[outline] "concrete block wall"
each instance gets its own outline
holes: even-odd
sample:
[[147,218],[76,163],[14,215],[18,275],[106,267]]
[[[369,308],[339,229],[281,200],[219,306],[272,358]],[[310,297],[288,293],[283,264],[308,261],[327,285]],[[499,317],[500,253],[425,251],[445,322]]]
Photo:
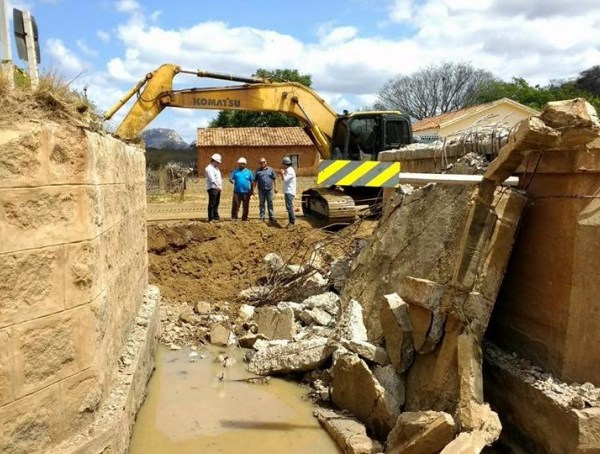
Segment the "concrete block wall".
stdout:
[[110,373],[117,365],[119,354],[147,286],[147,269],[145,207],[145,160],[142,148],[126,145],[111,137],[57,124],[23,123],[8,130],[0,128],[0,452],[20,453],[49,451],[63,440],[76,434],[90,423],[111,386]]

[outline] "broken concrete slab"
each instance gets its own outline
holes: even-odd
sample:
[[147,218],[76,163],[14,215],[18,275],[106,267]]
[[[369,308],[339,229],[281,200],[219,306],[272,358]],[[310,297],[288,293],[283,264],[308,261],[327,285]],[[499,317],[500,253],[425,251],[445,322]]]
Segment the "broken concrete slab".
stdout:
[[249,320],[250,319],[254,316],[255,311],[255,307],[250,305],[244,304],[242,304],[239,309],[239,314],[241,319],[245,321]]
[[457,346],[458,336],[462,327],[461,323],[453,317],[449,316],[444,329],[444,335],[439,345],[431,354],[416,355],[414,363],[406,373],[406,399],[404,411],[422,411],[426,410],[443,411],[451,414],[455,414],[459,399],[459,381],[457,367]]
[[404,412],[398,418],[395,426],[388,436],[386,444],[386,453],[391,454],[399,454],[403,453],[418,454],[430,454],[438,452],[446,446],[453,439],[456,432],[455,423],[451,415],[443,412],[427,411],[420,412]]
[[290,345],[290,341],[281,339],[276,340],[260,339],[256,339],[252,347],[256,350],[264,350],[273,347],[278,347]]
[[416,305],[409,305],[409,314],[412,330],[412,335],[414,347],[414,350],[419,353],[424,352],[424,348],[433,319],[433,312]]
[[294,314],[293,310],[290,308],[280,310],[280,309],[272,307],[263,307],[256,309],[255,318],[258,327],[258,333],[263,335],[270,339],[283,339],[292,340],[296,333]]
[[479,454],[487,444],[485,434],[479,431],[473,432],[462,432],[443,449],[440,454]]
[[324,310],[328,313],[333,316],[337,316],[339,312],[339,308],[340,296],[333,292],[326,292],[321,294],[315,295],[305,299],[302,303],[305,307],[312,309],[318,308]]
[[305,309],[304,305],[303,305],[299,303],[288,301],[283,301],[278,303],[276,307],[281,310],[288,308],[291,308],[294,312],[294,316],[299,319],[300,313]]
[[439,310],[441,306],[442,298],[445,288],[444,286],[430,280],[410,276],[406,276],[403,280],[399,295],[405,302],[418,305],[432,312]]
[[255,345],[258,340],[267,340],[267,339],[264,335],[260,334],[246,333],[248,334],[243,335],[238,338],[238,343],[240,347],[245,348],[254,348]]
[[392,395],[377,381],[364,361],[354,354],[342,354],[336,356],[332,370],[333,378],[331,392],[332,401],[340,408],[348,410],[364,423],[377,438],[384,439],[392,428],[400,412],[400,405]]
[[313,339],[303,340],[286,345],[269,347],[258,351],[253,357],[248,366],[248,370],[253,373],[260,375],[283,374],[295,371],[309,371],[317,368],[327,360],[331,354],[331,350],[327,344],[329,339],[323,338],[315,338]]
[[286,264],[281,256],[275,253],[269,253],[263,259],[269,269],[274,272],[278,272],[284,268]]
[[358,354],[362,358],[366,360],[379,365],[387,365],[390,361],[385,349],[366,341],[349,340],[343,339],[339,341],[343,347],[354,353]]
[[319,422],[336,442],[344,454],[375,454],[383,452],[383,448],[380,443],[368,437],[366,430],[364,425],[355,419],[340,412],[328,409],[318,409],[313,413]]
[[415,351],[412,326],[409,311],[409,306],[395,293],[387,295],[384,295],[384,302],[381,307],[380,320],[386,344],[386,349],[391,362],[398,373],[402,374],[409,368],[412,363],[414,357]]
[[347,279],[350,273],[351,266],[351,261],[348,257],[343,259],[337,259],[332,262],[329,273],[328,277],[330,282],[335,290],[341,293],[345,285]]
[[385,366],[375,366],[373,370],[373,375],[386,390],[394,396],[400,406],[404,405],[405,399],[405,387],[404,378],[397,373],[393,365],[387,365]]
[[313,325],[317,325],[327,327],[331,327],[335,326],[335,318],[325,310],[320,308],[315,308],[311,309],[306,309],[301,312],[298,317],[304,324],[308,326]]
[[226,346],[230,345],[234,343],[235,336],[229,329],[218,323],[215,323],[210,326],[210,340],[211,344],[222,346]]
[[357,300],[352,300],[342,309],[342,313],[332,336],[333,340],[338,340],[345,339],[349,340],[366,341],[368,340],[367,331],[363,319],[363,312],[361,304]]
[[459,381],[459,393],[460,397],[459,406],[459,421],[462,431],[472,431],[481,427],[480,417],[485,416],[480,413],[480,406],[484,403],[483,390],[482,361],[481,347],[475,334],[468,330],[458,335],[457,352],[457,358]]

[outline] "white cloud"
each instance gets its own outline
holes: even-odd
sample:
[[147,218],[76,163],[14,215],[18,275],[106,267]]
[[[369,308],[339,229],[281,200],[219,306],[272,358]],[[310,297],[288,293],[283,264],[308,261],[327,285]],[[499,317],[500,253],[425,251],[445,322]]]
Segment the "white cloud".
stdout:
[[75,41],[77,46],[83,54],[88,55],[86,56],[97,57],[99,53],[95,50],[89,47],[85,40],[81,39]]
[[46,45],[47,51],[50,57],[50,67],[54,70],[58,71],[65,76],[69,77],[77,74],[86,69],[86,63],[78,57],[75,53],[66,47],[61,39],[47,39]]
[[115,4],[117,11],[122,12],[132,12],[137,11],[141,9],[141,5],[135,0],[118,0]]
[[153,22],[157,22],[162,14],[162,11],[158,10],[155,10],[150,16],[150,20]]
[[[552,79],[566,79],[600,62],[597,32],[600,22],[600,7],[595,0],[581,0],[585,7],[568,7],[573,3],[566,0],[532,0],[525,5],[519,0],[482,0],[475,2],[468,0],[394,0],[387,2],[387,36],[365,36],[357,26],[327,22],[318,27],[315,41],[305,42],[285,32],[249,27],[234,27],[220,21],[209,21],[178,29],[163,27],[145,18],[138,3],[132,0],[120,0],[120,9],[130,13],[126,24],[119,25],[115,36],[126,50],[108,62],[103,76],[107,81],[119,84],[126,89],[163,63],[176,63],[187,69],[203,69],[249,76],[258,68],[293,68],[313,76],[313,87],[339,111],[345,108],[350,110],[372,104],[378,89],[395,74],[408,74],[426,65],[444,61],[466,61],[479,68],[484,68],[503,78],[524,77],[533,83],[546,83]],[[196,118],[210,118],[217,113],[208,111],[201,114],[178,114],[178,125],[184,125],[184,116],[192,125]],[[177,88],[186,88],[210,83],[180,76],[176,80]],[[394,27],[401,27],[399,38],[393,38]],[[407,24],[414,33],[406,36]]]
[[110,42],[111,38],[111,35],[107,32],[103,30],[98,30],[96,33],[96,34],[100,40],[104,43],[106,43]]

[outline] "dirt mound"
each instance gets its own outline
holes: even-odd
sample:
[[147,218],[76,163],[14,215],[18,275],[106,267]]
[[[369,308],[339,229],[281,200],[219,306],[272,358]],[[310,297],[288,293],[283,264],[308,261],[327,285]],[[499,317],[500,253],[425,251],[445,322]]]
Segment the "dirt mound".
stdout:
[[0,98],[2,98],[2,109],[0,109],[0,128],[22,122],[25,117],[29,121],[50,121],[83,127],[96,131],[101,130],[102,122],[100,115],[95,112],[95,106],[89,101],[85,95],[71,88],[69,84],[58,76],[53,74],[41,75],[38,89],[32,92],[27,77],[15,68],[17,74],[15,78],[16,88],[9,92],[7,79],[0,73]]
[[210,224],[200,222],[171,225],[148,225],[148,244],[150,268],[150,282],[159,286],[163,295],[169,299],[194,303],[203,300],[211,302],[228,301],[236,301],[240,291],[254,285],[263,277],[268,275],[267,267],[263,261],[265,255],[270,252],[275,252],[291,263],[300,263],[306,260],[314,245],[329,238],[330,234],[313,228],[307,223],[300,222],[294,229],[283,229],[256,222]]

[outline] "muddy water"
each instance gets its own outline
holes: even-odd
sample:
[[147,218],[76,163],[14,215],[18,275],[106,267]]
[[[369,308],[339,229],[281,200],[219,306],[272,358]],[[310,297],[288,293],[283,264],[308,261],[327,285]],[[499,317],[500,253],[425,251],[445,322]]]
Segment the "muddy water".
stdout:
[[[170,351],[161,348],[157,354],[157,367],[149,384],[148,395],[139,413],[134,429],[130,450],[134,454],[165,453],[245,453],[278,453],[295,454],[316,453],[323,454],[340,452],[329,436],[320,426],[312,414],[313,406],[302,399],[307,391],[293,383],[278,379],[271,380],[268,385],[254,384],[237,381],[251,376],[245,369],[240,350],[211,349],[194,353],[190,350]],[[234,357],[238,362],[226,369],[218,359],[219,355]]]

